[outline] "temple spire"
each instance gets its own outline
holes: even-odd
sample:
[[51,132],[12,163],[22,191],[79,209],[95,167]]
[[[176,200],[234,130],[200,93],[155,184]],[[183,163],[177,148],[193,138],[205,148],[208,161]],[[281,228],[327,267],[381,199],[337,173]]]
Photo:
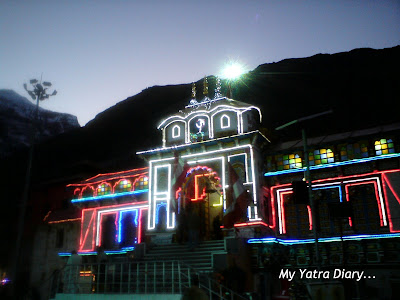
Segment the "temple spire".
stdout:
[[216,77],[216,86],[214,94],[214,99],[217,99],[222,97],[221,90],[221,81],[219,77]]
[[194,81],[192,84],[191,99],[196,99],[196,87]]
[[208,83],[206,75],[204,78],[203,90],[203,94],[207,100],[208,98]]

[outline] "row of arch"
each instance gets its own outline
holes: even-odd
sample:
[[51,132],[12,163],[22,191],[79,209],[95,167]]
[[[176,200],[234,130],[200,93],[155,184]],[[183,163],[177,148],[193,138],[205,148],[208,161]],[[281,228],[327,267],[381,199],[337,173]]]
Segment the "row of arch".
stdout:
[[[220,128],[223,129],[227,129],[231,127],[231,121],[230,117],[226,114],[223,114],[220,118]],[[172,128],[172,138],[177,138],[181,137],[181,126],[175,124]]]
[[116,181],[114,185],[108,182],[102,182],[95,186],[88,184],[81,188],[75,188],[73,198],[76,199],[91,197],[101,196],[110,194],[114,194],[133,191],[138,190],[143,190],[148,189],[148,176],[141,176],[132,180],[124,178],[120,179],[121,180]]

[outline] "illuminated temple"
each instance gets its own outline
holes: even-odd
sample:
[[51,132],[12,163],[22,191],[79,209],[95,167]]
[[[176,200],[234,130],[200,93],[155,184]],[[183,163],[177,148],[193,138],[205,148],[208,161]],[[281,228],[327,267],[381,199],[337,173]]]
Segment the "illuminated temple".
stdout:
[[[263,112],[256,106],[220,96],[213,99],[205,98],[198,102],[193,97],[189,104],[180,111],[155,124],[160,131],[160,147],[136,152],[144,160],[141,168],[97,175],[68,185],[67,189],[73,208],[70,212],[49,214],[46,219],[56,244],[49,248],[53,253],[46,258],[50,265],[69,258],[74,248],[88,267],[82,269],[76,282],[81,283],[79,293],[107,293],[99,282],[93,267],[99,247],[103,248],[111,263],[106,277],[118,286],[108,292],[123,294],[181,294],[186,277],[174,269],[180,262],[195,274],[208,277],[227,288],[229,295],[239,295],[244,298],[252,293],[269,297],[285,297],[289,291],[290,281],[277,278],[281,269],[318,268],[329,271],[338,268],[349,270],[364,270],[367,276],[375,276],[376,280],[394,282],[399,279],[393,277],[400,263],[400,196],[399,137],[400,125],[396,124],[308,139],[306,149],[301,139],[273,144],[259,130]],[[179,243],[179,215],[190,208],[200,217],[200,244],[191,254],[187,247],[187,235],[183,245]],[[244,283],[241,291],[217,277],[233,267],[240,268]],[[347,294],[353,289],[338,279],[332,281],[332,288]],[[219,291],[211,288],[205,280],[200,285],[217,300]],[[59,286],[52,290],[57,300],[69,292]],[[160,288],[164,284],[163,276],[179,282],[176,288],[172,280],[168,284],[172,290]],[[303,184],[308,161],[311,185]],[[127,256],[136,263],[134,270],[124,264]],[[235,211],[232,226],[226,225],[226,217]],[[368,290],[370,282],[364,280],[358,284]],[[238,183],[243,195],[237,192]]]

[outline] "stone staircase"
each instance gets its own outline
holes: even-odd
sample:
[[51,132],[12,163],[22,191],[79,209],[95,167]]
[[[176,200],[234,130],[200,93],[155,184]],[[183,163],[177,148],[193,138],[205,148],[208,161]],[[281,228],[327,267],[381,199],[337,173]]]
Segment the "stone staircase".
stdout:
[[213,269],[213,254],[222,254],[226,253],[225,249],[224,240],[215,240],[211,241],[202,241],[196,249],[191,252],[186,244],[167,244],[157,245],[147,250],[143,258],[144,261],[166,261],[177,260],[190,266],[197,271],[203,273],[210,273]]

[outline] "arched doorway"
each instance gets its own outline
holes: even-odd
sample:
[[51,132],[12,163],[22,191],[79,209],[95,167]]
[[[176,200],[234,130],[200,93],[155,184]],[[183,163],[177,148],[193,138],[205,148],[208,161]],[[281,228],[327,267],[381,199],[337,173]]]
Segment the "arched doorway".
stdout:
[[178,195],[178,204],[179,210],[183,208],[183,209],[187,210],[190,206],[193,211],[200,216],[201,222],[200,235],[202,239],[207,240],[219,238],[219,226],[220,226],[223,214],[223,195],[219,176],[214,170],[206,166],[197,166],[189,169]]

